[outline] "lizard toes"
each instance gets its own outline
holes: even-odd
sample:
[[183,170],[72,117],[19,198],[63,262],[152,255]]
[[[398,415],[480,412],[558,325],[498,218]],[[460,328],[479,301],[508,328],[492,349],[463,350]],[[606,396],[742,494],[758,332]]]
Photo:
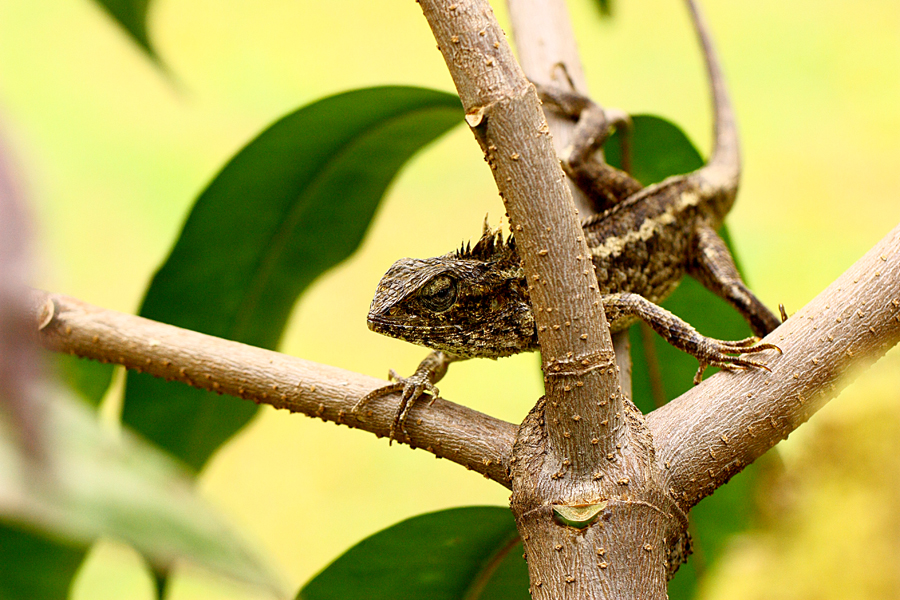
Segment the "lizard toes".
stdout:
[[377,388],[373,390],[358,400],[351,410],[351,413],[355,414],[366,404],[375,399],[381,397],[400,391],[402,388],[402,384],[397,383],[393,383],[388,385]]
[[771,370],[765,363],[758,361],[741,357],[725,356],[726,360],[719,364],[713,363],[714,365],[724,369],[731,370],[757,368],[771,372]]

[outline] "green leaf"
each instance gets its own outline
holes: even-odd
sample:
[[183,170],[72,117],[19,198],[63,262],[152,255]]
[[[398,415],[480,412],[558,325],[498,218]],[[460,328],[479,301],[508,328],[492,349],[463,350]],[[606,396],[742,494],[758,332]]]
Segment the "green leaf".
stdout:
[[47,357],[54,367],[60,380],[90,404],[95,407],[99,405],[112,381],[115,365],[108,363],[102,363],[67,354],[47,352]]
[[426,599],[431,600],[530,600],[527,569],[513,518],[508,509],[497,507],[467,507],[447,510],[414,517],[375,534],[350,549],[304,586],[297,595],[297,600],[344,600],[348,598],[364,598],[368,600]]
[[68,597],[69,587],[87,552],[87,548],[60,543],[4,523],[0,523],[0,600],[60,600]]
[[149,0],[96,0],[131,36],[151,57],[156,58],[148,37],[146,23]]
[[[463,119],[458,97],[437,91],[407,87],[378,87],[348,92],[317,101],[279,120],[233,158],[198,199],[169,258],[154,277],[139,314],[152,319],[266,348],[276,347],[295,300],[314,279],[349,256],[359,244],[383,194],[401,167],[413,154]],[[220,445],[249,421],[258,408],[255,404],[134,373],[128,373],[123,421],[198,471]]]
[[[0,523],[26,528],[58,541],[61,547],[83,548],[99,537],[110,537],[130,544],[157,565],[165,566],[184,558],[228,576],[277,592],[283,589],[281,581],[251,547],[226,525],[218,513],[197,495],[192,477],[177,463],[161,452],[125,431],[118,435],[101,428],[93,412],[61,391],[43,389],[41,393],[43,419],[41,460],[25,453],[7,423],[0,421]],[[76,557],[26,537],[9,535],[19,546],[51,563],[62,564],[69,574]],[[62,586],[60,571],[60,581],[47,583],[55,588]]]
[[595,0],[595,3],[602,17],[610,17],[612,14],[612,0]]
[[[645,186],[659,182],[669,176],[688,173],[703,166],[703,160],[695,147],[683,132],[674,124],[660,117],[649,115],[636,115],[632,117],[633,131],[631,139],[632,175]],[[604,149],[606,161],[611,165],[621,168],[621,132],[615,131],[605,144]]]

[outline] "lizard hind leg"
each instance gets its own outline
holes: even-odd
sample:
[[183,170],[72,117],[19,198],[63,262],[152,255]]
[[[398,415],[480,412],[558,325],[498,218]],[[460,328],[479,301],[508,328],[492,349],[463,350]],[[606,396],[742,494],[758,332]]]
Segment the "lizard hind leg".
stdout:
[[694,237],[691,260],[688,267],[688,273],[708,289],[734,306],[749,324],[755,335],[763,337],[779,326],[783,320],[779,320],[747,287],[741,278],[730,252],[725,243],[712,227],[706,224],[698,226]]
[[[630,139],[631,119],[625,112],[611,109],[605,110],[585,96],[554,87],[535,84],[540,98],[545,105],[577,122],[570,144],[563,153],[561,159],[565,172],[591,201],[596,212],[602,212],[641,190],[643,186],[626,172],[630,169]],[[614,127],[621,131],[623,165],[625,172],[610,166],[597,153],[606,142]]]

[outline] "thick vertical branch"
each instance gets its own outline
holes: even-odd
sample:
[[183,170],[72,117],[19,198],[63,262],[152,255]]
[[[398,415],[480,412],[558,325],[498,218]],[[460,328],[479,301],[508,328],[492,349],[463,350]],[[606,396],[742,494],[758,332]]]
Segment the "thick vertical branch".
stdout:
[[[534,598],[600,598],[623,597],[664,598],[670,547],[676,546],[687,524],[684,517],[661,489],[653,474],[652,442],[641,415],[620,393],[615,359],[592,263],[576,211],[535,92],[518,67],[486,1],[479,1],[419,0],[462,99],[468,121],[487,158],[506,206],[522,259],[541,348],[546,395],[521,426],[511,461],[513,480],[512,507],[525,544]],[[591,506],[599,515],[595,524],[582,530],[553,517],[575,506]]]
[[[522,68],[531,81],[573,91],[589,96],[583,69],[574,36],[568,8],[564,0],[507,0],[512,26],[513,37]],[[631,374],[630,345],[627,331],[612,335],[620,378],[620,385],[626,397],[631,399]],[[550,111],[545,113],[555,149],[559,155],[569,143],[575,128],[575,122],[559,114]],[[568,181],[575,205],[582,216],[591,215],[591,204],[584,194],[572,181]]]
[[519,68],[487,1],[421,0],[421,5],[459,91],[468,121],[484,151],[508,211],[529,286],[542,353],[547,397],[548,432],[553,455],[560,459],[559,469],[589,476],[598,460],[615,449],[616,439],[610,433],[621,419],[621,399],[617,393],[612,348],[589,252],[535,91]]

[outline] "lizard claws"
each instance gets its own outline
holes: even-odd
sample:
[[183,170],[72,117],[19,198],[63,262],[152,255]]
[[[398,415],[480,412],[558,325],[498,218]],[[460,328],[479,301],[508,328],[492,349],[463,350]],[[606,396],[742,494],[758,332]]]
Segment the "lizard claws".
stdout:
[[427,374],[417,372],[409,377],[401,377],[391,370],[390,377],[397,382],[393,385],[402,386],[401,400],[392,422],[389,434],[389,446],[395,438],[398,427],[407,440],[409,436],[405,428],[405,423],[414,404],[421,398],[426,390],[431,396],[430,406],[439,396],[439,389],[427,379]]
[[407,378],[401,377],[391,370],[388,376],[395,382],[373,390],[360,399],[351,410],[351,414],[356,414],[366,404],[375,399],[397,393],[401,393],[401,398],[390,426],[388,438],[390,446],[395,439],[399,441],[397,433],[398,428],[408,440],[409,436],[405,428],[405,423],[412,408],[416,401],[427,391],[432,395],[431,404],[439,397],[439,390],[428,381],[420,382],[414,376]]
[[411,410],[416,403],[426,391],[431,395],[430,406],[439,396],[439,391],[435,384],[446,372],[447,365],[455,359],[439,352],[434,352],[422,361],[414,374],[408,377],[401,377],[394,369],[389,370],[389,378],[393,383],[376,389],[369,393],[358,401],[351,411],[354,415],[363,406],[374,399],[396,393],[401,393],[400,401],[389,429],[389,446],[395,439],[401,441],[397,436],[397,429],[409,440],[405,425]]
[[741,355],[755,353],[767,350],[776,350],[779,354],[783,354],[782,350],[775,344],[768,343],[758,344],[759,338],[753,337],[731,342],[706,338],[712,347],[708,349],[708,354],[702,360],[699,356],[700,365],[693,379],[694,386],[702,381],[703,373],[708,366],[717,367],[726,370],[742,370],[750,368],[759,368],[771,373],[771,370],[765,363],[740,356],[732,356],[728,354],[736,354]]

